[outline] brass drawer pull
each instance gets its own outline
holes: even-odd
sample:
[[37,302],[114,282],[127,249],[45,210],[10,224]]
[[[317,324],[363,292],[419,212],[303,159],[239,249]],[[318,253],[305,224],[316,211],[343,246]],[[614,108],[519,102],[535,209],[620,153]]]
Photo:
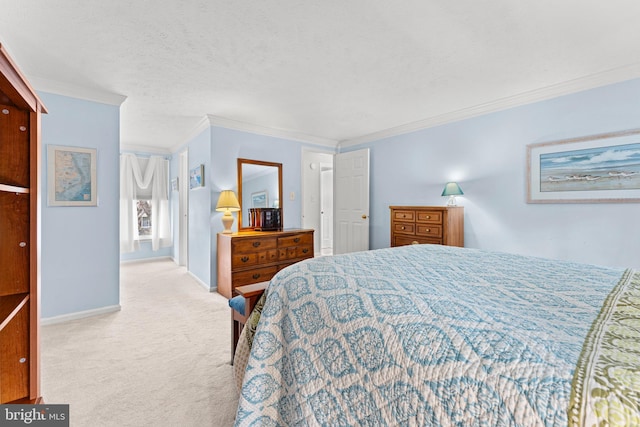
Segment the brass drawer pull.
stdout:
[[258,247],[262,244],[261,243],[260,241],[255,241],[257,242],[253,242],[253,247]]
[[424,231],[428,232],[432,231],[428,228]]
[[301,240],[299,239],[301,238],[297,237],[293,239],[294,243],[297,243]]
[[252,275],[253,279],[258,279],[261,275],[262,274],[256,273],[255,273]]
[[402,225],[401,230],[405,230],[405,227],[403,226]]
[[412,245],[419,244],[419,242],[417,241],[412,241],[411,245],[412,243]]
[[247,256],[243,256],[241,259],[242,262],[247,262],[249,259],[249,257]]
[[426,219],[430,219],[430,216],[428,215],[425,216]]

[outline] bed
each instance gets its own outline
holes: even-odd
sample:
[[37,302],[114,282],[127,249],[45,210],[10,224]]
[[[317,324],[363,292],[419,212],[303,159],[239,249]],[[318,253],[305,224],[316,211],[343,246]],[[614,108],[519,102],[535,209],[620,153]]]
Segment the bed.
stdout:
[[241,385],[236,426],[352,426],[435,425],[538,426],[597,425],[604,419],[611,425],[640,426],[640,273],[630,269],[614,268],[439,245],[414,245],[306,260],[281,271],[273,279],[241,335],[234,365]]

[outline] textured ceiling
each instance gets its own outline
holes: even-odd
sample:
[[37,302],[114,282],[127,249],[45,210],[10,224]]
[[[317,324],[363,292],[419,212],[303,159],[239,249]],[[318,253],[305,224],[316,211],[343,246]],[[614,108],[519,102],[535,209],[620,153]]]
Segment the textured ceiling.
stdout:
[[121,145],[169,150],[181,144],[207,115],[330,141],[347,141],[517,96],[595,76],[607,76],[614,81],[638,76],[640,57],[640,3],[636,0],[593,1],[589,0],[488,1],[414,0],[397,1],[359,0],[352,1],[236,0],[0,0],[0,39],[29,78],[98,92],[107,92],[127,96],[121,110]]

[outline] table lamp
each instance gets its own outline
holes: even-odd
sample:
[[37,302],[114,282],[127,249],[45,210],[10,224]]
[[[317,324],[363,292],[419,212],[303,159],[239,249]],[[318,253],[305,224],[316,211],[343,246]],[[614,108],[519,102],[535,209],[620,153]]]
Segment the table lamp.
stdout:
[[216,211],[225,212],[222,218],[222,222],[224,227],[223,233],[227,234],[232,233],[231,227],[234,221],[234,218],[231,212],[236,212],[240,211],[240,206],[237,198],[235,194],[232,190],[223,190],[220,194],[216,207]]
[[457,205],[455,196],[464,194],[461,189],[459,185],[455,182],[447,182],[441,196],[449,196],[449,199],[446,206],[455,206]]

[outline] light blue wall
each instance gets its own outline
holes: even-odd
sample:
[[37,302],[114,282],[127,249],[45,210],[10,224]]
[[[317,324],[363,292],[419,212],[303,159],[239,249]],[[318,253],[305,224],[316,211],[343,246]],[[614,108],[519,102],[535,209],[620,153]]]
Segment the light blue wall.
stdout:
[[[205,187],[189,189],[188,244],[188,270],[209,288],[212,282],[211,265],[215,263],[215,258],[210,257],[211,245],[211,216],[213,199],[212,194],[213,189],[212,182],[211,141],[211,129],[207,129],[188,143],[188,151],[189,171],[203,163],[204,167],[204,177]],[[178,245],[178,240],[174,239],[174,246]]]
[[640,268],[640,207],[637,203],[621,204],[526,204],[526,145],[531,144],[636,128],[640,128],[640,79],[628,81],[440,126],[341,149],[345,152],[369,146],[371,157],[371,207],[370,244],[372,248],[389,247],[389,205],[445,205],[446,200],[440,196],[445,183],[451,180],[459,182],[465,194],[458,200],[465,208],[465,246],[497,250],[607,265]]
[[[41,271],[41,314],[44,319],[77,312],[119,305],[119,135],[119,106],[97,103],[48,93],[38,92],[49,112],[42,116],[42,184]],[[47,145],[59,145],[97,149],[97,181],[98,207],[48,207],[47,202]]]

